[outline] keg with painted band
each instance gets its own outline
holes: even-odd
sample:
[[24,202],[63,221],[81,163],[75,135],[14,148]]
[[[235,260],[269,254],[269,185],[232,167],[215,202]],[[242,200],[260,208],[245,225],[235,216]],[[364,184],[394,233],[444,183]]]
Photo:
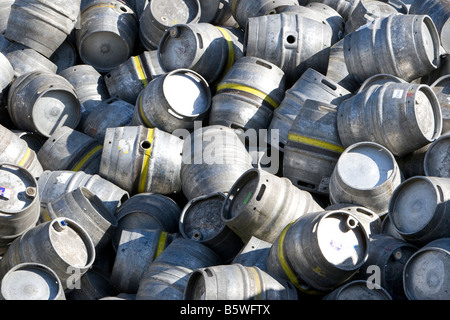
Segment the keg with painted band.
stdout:
[[223,205],[221,213],[221,217],[228,227],[241,237],[245,244],[252,236],[271,243],[272,244],[286,226],[296,219],[309,212],[318,212],[324,210],[313,198],[309,192],[300,189],[296,187],[286,178],[282,178],[259,169],[250,169],[241,175],[232,186]]
[[243,0],[231,0],[232,10],[233,17],[241,28],[245,30],[247,22],[249,18],[262,16],[274,14],[279,13],[287,6],[299,5],[299,0],[279,0],[273,1],[265,0],[261,1]]
[[140,280],[147,268],[173,240],[180,236],[178,233],[170,233],[157,229],[122,229],[120,240],[111,273],[110,281],[113,286],[121,292],[126,293],[136,294],[138,290]]
[[148,50],[154,50],[158,49],[161,39],[166,31],[173,26],[179,24],[195,24],[199,22],[201,15],[201,5],[199,0],[174,0],[169,2],[162,0],[151,0],[142,13],[139,22],[139,37],[144,47]]
[[79,131],[66,126],[62,126],[56,130],[46,141],[37,153],[38,158],[41,163],[44,170],[59,170],[82,171],[88,174],[97,174],[99,171],[101,157],[103,148],[102,144],[95,139]]
[[39,217],[39,201],[38,184],[35,178],[29,171],[22,167],[4,163],[0,165],[0,252],[3,253],[7,250],[9,244],[19,237],[25,232],[37,224]]
[[60,280],[57,274],[50,268],[44,264],[29,262],[19,264],[10,269],[2,278],[0,292],[0,299],[5,300],[66,300],[66,296]]
[[71,67],[76,65],[78,61],[78,52],[74,43],[70,38],[67,38],[58,48],[52,55],[49,59],[58,67],[56,73],[59,73],[64,70]]
[[433,176],[450,178],[450,131],[446,135],[442,135],[432,143],[430,144],[425,153],[424,162],[423,164],[424,168],[424,172],[426,176]]
[[227,193],[238,178],[246,171],[252,168],[252,160],[251,156],[247,151],[244,144],[234,130],[227,127],[215,125],[195,129],[189,136],[184,139],[182,157],[181,174],[182,190],[188,201],[199,196],[218,192]]
[[199,22],[201,23],[204,22],[213,24],[219,26],[240,27],[233,16],[232,9],[232,0],[200,0],[201,10],[201,14]]
[[340,140],[337,128],[337,106],[329,104],[324,104],[319,101],[313,100],[306,100],[303,107],[300,110],[289,131],[288,142],[284,148],[283,167],[283,176],[287,177],[298,188],[311,192],[326,195],[329,193],[328,187],[330,178],[337,161],[344,150]]
[[139,193],[134,195],[119,207],[116,213],[116,217],[118,221],[118,225],[114,235],[112,245],[117,251],[123,231],[137,229],[157,229],[169,233],[179,233],[179,221],[181,214],[181,209],[173,199],[163,195],[155,193]]
[[434,23],[436,27],[439,34],[442,46],[446,52],[450,52],[450,43],[449,39],[450,33],[450,5],[447,1],[431,0],[427,0],[423,1],[414,1],[409,9],[409,14],[421,14],[430,16]]
[[445,237],[430,242],[420,248],[415,254],[410,257],[405,266],[403,272],[403,284],[406,296],[410,300],[450,300],[449,288],[450,284],[447,276],[450,268],[449,260],[450,256],[450,238]]
[[442,134],[450,133],[450,94],[448,90],[450,89],[450,74],[444,75],[435,80],[430,86],[438,98],[441,109],[442,114],[443,122]]
[[246,48],[246,55],[258,57],[273,63],[282,69],[286,75],[286,80],[288,87],[297,81],[300,77],[308,68],[312,68],[321,73],[326,73],[329,57],[329,49],[331,45],[332,34],[332,30],[330,26],[321,22],[295,14],[282,13],[276,14],[249,18],[247,24],[244,41]]
[[389,202],[394,191],[400,184],[403,178],[395,158],[389,150],[381,145],[367,141],[354,144],[345,149],[337,161],[330,179],[329,188],[329,199],[332,204],[339,203],[356,204],[367,208],[382,216],[388,213]]
[[180,237],[173,240],[147,268],[140,281],[138,291],[136,295],[136,300],[183,300],[183,295],[190,275],[195,269],[218,265],[221,261],[219,256],[213,251],[201,243]]
[[81,10],[80,21],[81,27],[76,29],[76,43],[81,60],[86,64],[91,65],[98,71],[102,73],[108,72],[117,67],[131,57],[134,52],[138,38],[139,25],[136,14],[126,5],[123,2],[115,0],[95,0]]
[[36,134],[36,133],[19,130],[15,129],[11,129],[12,132],[20,138],[20,139],[25,141],[30,149],[37,153],[44,143],[45,143],[46,139]]
[[253,235],[241,250],[234,258],[230,264],[238,264],[249,267],[255,266],[264,271],[267,272],[266,261],[269,251],[272,245],[272,243],[262,240],[254,236]]
[[311,0],[307,0],[308,3],[317,2],[325,4],[336,10],[343,18],[346,21],[351,15],[360,1],[361,0]]
[[150,81],[165,73],[159,63],[157,50],[150,51],[145,51],[138,55],[133,56],[106,74],[104,78],[109,94],[113,97],[117,97],[125,101],[134,105],[135,104],[140,93],[147,85]]
[[311,2],[306,5],[289,5],[282,9],[280,13],[300,14],[305,17],[327,24],[331,27],[333,33],[331,41],[331,45],[333,45],[344,37],[345,25],[345,21],[339,13],[334,9],[330,6],[326,4],[322,4],[318,2]]
[[180,234],[185,238],[197,241],[207,246],[219,255],[224,263],[228,263],[234,258],[244,245],[241,239],[234,231],[229,228],[221,218],[221,209],[227,195],[219,192],[208,195],[197,197],[189,201],[184,207],[181,213],[179,225]]
[[121,127],[131,125],[134,109],[134,105],[120,99],[113,97],[115,98],[110,98],[98,104],[96,108],[92,110],[86,118],[82,126],[82,131],[89,136],[95,139],[100,143],[103,144],[105,137],[107,128]]
[[402,276],[405,265],[409,259],[419,248],[401,239],[385,234],[375,234],[370,236],[369,250],[368,259],[362,267],[356,277],[358,279],[370,281],[376,273],[380,282],[378,284],[386,290],[394,300],[402,300],[406,299],[403,285]]
[[58,129],[64,126],[74,128],[78,125],[81,115],[81,104],[73,87],[65,78],[59,75],[46,72],[36,71],[22,75],[13,81],[9,90],[8,97],[8,109],[11,119],[18,129],[31,131],[48,138]]
[[175,25],[166,31],[161,39],[158,49],[158,56],[162,69],[168,72],[178,69],[190,69],[200,74],[211,86],[222,78],[231,67],[236,60],[244,55],[244,31],[234,27],[220,27],[207,23],[197,23],[195,24],[181,24]]
[[[288,140],[289,131],[300,110],[308,99],[319,101],[323,103],[330,104],[338,106],[341,102],[350,98],[353,94],[348,90],[343,87],[314,69],[308,68],[294,84],[293,86],[286,90],[285,95],[279,107],[275,110],[269,126],[268,141],[271,145],[278,149],[283,150]],[[279,144],[272,140],[271,130],[279,130]]]
[[15,0],[2,0],[4,1],[0,1],[0,33],[4,34],[4,33],[6,30],[8,19],[11,11],[11,7]]
[[389,81],[381,85],[375,84],[368,87],[339,105],[337,123],[341,141],[345,148],[360,141],[370,141],[378,143],[390,150],[396,156],[401,157],[420,148],[436,139],[440,136],[442,128],[442,115],[439,101],[431,88],[426,85],[393,82]]
[[344,37],[344,57],[348,71],[360,83],[372,75],[383,73],[395,75],[408,82],[428,74],[439,66],[440,39],[435,26],[429,15],[410,15],[400,14],[381,18],[377,18],[367,24]]
[[439,238],[449,236],[450,212],[450,178],[438,177],[415,176],[406,180],[395,189],[389,204],[389,216],[397,232],[407,241],[415,245],[422,246],[429,242]]
[[208,82],[197,72],[187,69],[176,69],[152,80],[148,84],[140,93],[135,106],[133,117],[131,124],[135,126],[140,125],[151,128],[156,128],[172,134],[176,129],[186,129],[190,131],[194,130],[194,122],[200,122],[206,120],[210,110],[212,97],[210,88]]
[[386,289],[376,284],[372,284],[371,282],[363,280],[353,280],[346,283],[335,289],[322,298],[322,300],[393,300],[392,297]]
[[403,1],[399,0],[387,0],[382,1],[372,0],[360,0],[346,21],[345,27],[346,35],[356,30],[360,27],[378,18],[384,18],[390,15],[408,14],[408,8]]
[[285,227],[272,246],[266,261],[269,274],[291,281],[301,292],[313,295],[320,295],[335,289],[352,278],[367,259],[369,240],[364,228],[356,217],[346,210],[333,210],[307,213]]
[[91,65],[83,64],[85,65],[76,65],[62,70],[59,74],[70,82],[73,86],[82,105],[80,122],[78,127],[80,127],[84,124],[85,120],[89,113],[97,107],[100,102],[107,100],[110,96],[106,86],[104,77]]
[[165,194],[173,193],[181,190],[181,181],[180,174],[182,159],[182,155],[183,141],[176,136],[156,128],[147,128],[143,126],[124,126],[126,127],[107,128],[106,131],[100,165],[99,174],[106,179],[112,182],[132,194],[147,192],[151,192]]
[[49,59],[40,54],[33,49],[27,47],[19,43],[13,42],[1,52],[7,57],[14,70],[14,79],[15,79],[27,73],[36,71],[40,71],[52,73],[56,73],[57,69],[57,65],[55,64]]
[[81,0],[77,0],[68,2],[63,0],[47,1],[49,0],[16,0],[11,8],[7,25],[5,32],[5,37],[12,41],[20,43],[35,50],[44,56],[49,58],[67,38],[74,28],[80,11]]
[[7,163],[17,165],[23,167],[29,171],[36,179],[43,173],[43,169],[35,151],[29,147],[26,141],[22,139],[18,136],[11,130],[5,127],[0,124],[0,163]]
[[8,91],[10,85],[14,79],[15,72],[13,66],[5,55],[6,54],[0,53],[0,73],[2,76],[0,80],[0,101],[3,101],[3,97],[7,97]]
[[86,231],[76,222],[67,218],[56,218],[54,220],[39,224],[25,232],[21,237],[14,240],[0,261],[0,272],[2,277],[12,268],[20,263],[29,262],[40,263],[46,265],[54,271],[60,279],[63,287],[65,291],[73,289],[79,279],[77,275],[81,276],[86,273],[93,264],[96,255],[95,248],[91,239]]
[[240,58],[236,61],[217,86],[217,90],[212,99],[211,111],[209,117],[209,125],[221,125],[228,126],[232,128],[253,129],[267,129],[269,125],[274,111],[280,104],[284,96],[285,90],[285,76],[283,71],[277,66],[269,62],[259,58],[249,56],[245,56]]
[[296,288],[288,281],[275,278],[271,275],[255,266],[243,266],[239,264],[230,264],[228,265],[218,265],[194,270],[189,276],[184,293],[184,300],[236,300],[240,301],[249,300],[298,300]]
[[45,170],[41,175],[38,180],[40,204],[41,208],[41,215],[42,215],[47,204],[57,199],[67,193],[81,187],[87,188],[102,200],[103,203],[113,215],[115,214],[117,209],[122,205],[130,198],[128,192],[120,188],[111,182],[101,177],[97,174],[88,174],[83,171],[55,170]]
[[41,215],[42,221],[50,221],[59,217],[66,217],[73,220],[78,223],[84,228],[89,235],[97,251],[103,250],[110,242],[118,224],[116,217],[103,203],[101,199],[88,189],[84,187],[80,187],[64,194],[58,198],[47,203],[46,207]]

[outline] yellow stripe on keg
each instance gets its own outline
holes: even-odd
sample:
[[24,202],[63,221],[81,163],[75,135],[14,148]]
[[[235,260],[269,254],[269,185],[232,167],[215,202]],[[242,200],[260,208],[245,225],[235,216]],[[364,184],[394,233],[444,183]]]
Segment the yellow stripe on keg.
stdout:
[[146,190],[145,189],[147,178],[147,172],[149,167],[150,157],[152,149],[153,142],[154,136],[154,129],[150,128],[148,130],[147,140],[150,144],[150,148],[146,149],[143,157],[143,163],[140,175],[139,183],[138,188],[138,193],[142,193]]
[[281,264],[283,270],[288,277],[291,282],[298,288],[300,288],[300,286],[297,279],[295,275],[288,265],[288,264],[285,258],[283,250],[283,244],[285,236],[288,230],[292,224],[293,222],[290,223],[290,224],[286,226],[280,235],[278,243],[278,258]]
[[217,27],[222,34],[226,40],[228,45],[228,60],[227,65],[225,69],[224,74],[226,74],[232,66],[234,62],[235,57],[234,52],[234,44],[227,30],[221,27]]
[[99,4],[97,5],[95,5],[91,7],[86,8],[89,10],[100,8],[116,8],[116,6],[115,5]]
[[262,290],[261,279],[259,274],[255,268],[253,267],[250,268],[250,269],[255,275],[255,283],[257,288],[256,300],[262,300]]
[[218,86],[217,91],[218,91],[226,89],[230,89],[237,90],[249,93],[254,95],[260,98],[269,103],[272,107],[276,109],[279,105],[278,103],[266,94],[261,91],[258,90],[247,86],[236,84],[229,83],[225,83]]
[[233,0],[232,7],[232,13],[235,14],[235,11],[238,0]]
[[142,101],[142,95],[139,96],[138,106],[141,120],[143,121],[148,128],[151,128],[152,126],[148,120],[144,113]]
[[145,72],[140,59],[139,56],[133,56],[132,58],[136,66],[139,78],[139,80],[143,83],[144,87],[146,87],[148,83],[147,76],[146,78]]
[[24,166],[25,164],[28,160],[31,154],[31,149],[29,148],[27,148],[27,150],[23,158],[19,161],[18,165],[20,166]]
[[164,249],[166,245],[167,237],[168,233],[166,232],[161,232],[160,235],[159,240],[157,246],[157,248],[154,259],[155,258],[156,259]]
[[96,153],[104,147],[102,145],[98,145],[89,152],[73,167],[72,171],[79,171],[86,162]]
[[330,143],[319,140],[312,138],[298,135],[290,133],[288,136],[288,140],[302,143],[318,147],[324,149],[330,150],[338,153],[342,153],[345,149],[344,147]]

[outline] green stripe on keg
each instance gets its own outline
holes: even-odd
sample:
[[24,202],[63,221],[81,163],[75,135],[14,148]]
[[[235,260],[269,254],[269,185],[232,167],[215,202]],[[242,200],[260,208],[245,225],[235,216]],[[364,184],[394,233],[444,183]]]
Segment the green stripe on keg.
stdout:
[[234,90],[242,91],[248,93],[249,93],[260,98],[268,103],[274,108],[278,108],[279,104],[268,95],[261,91],[244,85],[229,83],[223,83],[218,86],[217,91],[229,89]]
[[227,65],[224,71],[224,74],[226,74],[232,66],[234,62],[235,57],[234,50],[234,45],[232,40],[227,30],[221,27],[217,27],[222,34],[226,40],[228,45],[228,60]]
[[345,149],[344,147],[330,143],[316,139],[295,134],[289,133],[288,138],[288,140],[305,144],[310,145],[335,152],[340,153],[342,153]]
[[149,166],[151,152],[152,150],[154,135],[154,129],[150,128],[149,127],[146,141],[147,141],[151,144],[149,148],[145,150],[145,152],[143,156],[143,162],[141,171],[140,176],[138,188],[138,193],[142,193],[146,191],[145,190],[147,179],[147,174]]
[[243,203],[245,205],[247,205],[252,195],[252,192],[250,192],[245,199]]
[[29,148],[27,148],[27,150],[23,158],[19,161],[18,165],[20,166],[24,166],[25,164],[28,160],[31,154],[31,149]]
[[132,58],[136,66],[137,74],[138,72],[139,79],[142,83],[144,87],[146,87],[148,83],[148,80],[146,75],[142,64],[139,56],[134,56]]
[[103,146],[102,145],[98,145],[95,147],[84,156],[72,169],[72,171],[79,171],[86,162],[95,154],[103,148]]
[[156,259],[164,249],[166,246],[167,239],[168,233],[166,232],[161,232],[160,235],[157,246],[157,251],[156,249],[155,257],[154,258]]

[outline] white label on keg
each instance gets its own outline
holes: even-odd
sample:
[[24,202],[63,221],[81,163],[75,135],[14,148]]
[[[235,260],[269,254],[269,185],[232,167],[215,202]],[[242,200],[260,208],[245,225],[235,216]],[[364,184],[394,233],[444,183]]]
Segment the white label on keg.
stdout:
[[74,174],[70,173],[61,173],[57,178],[56,176],[57,183],[65,184],[69,178]]
[[4,198],[8,200],[11,198],[11,192],[12,194],[11,190],[3,187],[0,187],[0,197]]
[[402,98],[404,90],[400,89],[395,89],[397,90],[394,90],[392,97],[393,98]]

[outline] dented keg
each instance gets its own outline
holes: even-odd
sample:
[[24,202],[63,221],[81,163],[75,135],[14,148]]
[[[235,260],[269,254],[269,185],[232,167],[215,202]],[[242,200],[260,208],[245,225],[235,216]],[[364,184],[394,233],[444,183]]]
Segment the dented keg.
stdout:
[[0,296],[2,300],[66,300],[66,298],[62,284],[57,274],[50,268],[44,264],[29,262],[27,263],[20,263],[9,270],[2,279],[1,283]]
[[258,57],[273,63],[282,69],[285,73],[288,86],[293,85],[308,68],[312,68],[322,73],[326,73],[329,57],[329,49],[331,45],[332,34],[332,30],[330,26],[312,19],[293,14],[284,13],[249,18],[247,24],[244,42],[246,46],[246,55]]
[[136,14],[126,5],[123,2],[115,0],[96,0],[87,5],[81,10],[80,19],[80,28],[76,30],[76,43],[81,60],[85,63],[91,65],[99,72],[108,72],[115,68],[128,59],[134,52],[138,35],[139,25]]
[[195,240],[209,247],[220,256],[223,262],[227,263],[231,261],[242,248],[244,244],[238,235],[231,230],[221,218],[221,208],[227,196],[220,192],[194,198],[187,203],[183,209],[180,217],[179,228],[181,235],[187,239]]
[[149,1],[149,5],[147,5],[141,15],[139,25],[139,33],[140,39],[144,47],[148,50],[156,50],[158,47],[161,39],[167,30],[174,25],[179,24],[194,24],[199,22],[201,14],[201,6],[199,0],[173,0],[169,2],[162,0]]
[[179,237],[179,233],[170,233],[157,229],[124,229],[121,233],[120,241],[117,248],[117,252],[115,257],[110,279],[111,284],[121,292],[134,294],[138,291],[140,279],[148,267],[175,238]]
[[410,300],[450,300],[449,290],[450,284],[447,276],[450,268],[449,260],[450,256],[450,238],[441,238],[430,242],[423,246],[413,255],[408,260],[403,270],[403,284],[406,296]]
[[382,216],[388,213],[389,202],[394,191],[398,187],[402,181],[402,176],[396,160],[390,151],[386,148],[376,143],[370,142],[362,142],[351,145],[343,152],[337,161],[330,179],[329,188],[329,196],[331,203],[344,203],[360,205],[369,209]]
[[165,73],[159,63],[157,50],[150,51],[145,51],[139,55],[133,56],[106,74],[104,78],[109,94],[113,97],[117,97],[125,101],[134,105],[135,104],[140,93],[147,85],[150,81]]
[[304,105],[300,110],[289,131],[288,142],[284,148],[283,167],[283,176],[287,177],[293,184],[299,188],[310,192],[328,195],[329,191],[329,181],[337,161],[344,150],[340,140],[337,125],[337,106],[326,104],[313,100],[306,100]]
[[[314,69],[308,68],[302,75],[290,88],[286,90],[285,95],[280,105],[274,112],[273,117],[269,126],[269,143],[277,149],[283,150],[288,140],[289,131],[300,110],[308,99],[318,100],[323,103],[338,105],[345,100],[349,99],[352,95],[352,93]],[[272,130],[279,130],[279,144],[273,141],[271,133]]]
[[182,159],[183,140],[171,134],[156,128],[147,128],[143,126],[124,126],[126,127],[107,128],[106,131],[100,165],[99,174],[117,185],[132,194],[147,192],[152,192],[166,194],[174,193],[181,190],[180,172]]
[[383,84],[368,85],[366,89],[339,104],[337,121],[339,134],[342,144],[346,147],[361,141],[371,141],[383,145],[395,155],[401,157],[422,147],[438,138],[442,130],[442,115],[439,102],[433,90],[428,85],[414,84],[403,82],[399,83],[388,81]]
[[219,81],[236,60],[244,55],[244,32],[238,28],[232,27],[220,27],[207,23],[198,23],[194,24],[179,24],[175,25],[166,31],[161,39],[158,49],[158,57],[162,68],[167,72],[183,68],[192,70],[200,74],[211,86],[217,81]]
[[390,200],[389,207],[389,216],[396,231],[407,241],[415,245],[422,246],[429,242],[440,238],[449,236],[450,210],[449,200],[450,194],[450,178],[436,177],[415,176],[406,180],[396,188]]
[[275,278],[271,275],[255,266],[243,266],[239,264],[231,264],[227,265],[218,265],[194,270],[189,276],[184,293],[184,300],[236,300],[240,301],[249,300],[297,300],[298,296],[295,287],[288,281]]
[[3,253],[7,250],[9,245],[17,238],[37,224],[39,217],[39,198],[37,181],[29,171],[19,166],[8,164],[0,164],[0,252]]
[[80,224],[86,231],[89,235],[97,251],[104,249],[110,242],[117,226],[117,220],[114,214],[109,211],[100,198],[95,195],[92,191],[84,187],[83,186],[64,194],[58,198],[47,203],[43,213],[41,215],[42,221],[50,221],[59,217],[66,217]]
[[309,212],[316,212],[323,211],[323,208],[314,200],[309,192],[301,190],[293,185],[287,178],[282,178],[259,169],[250,169],[241,175],[232,186],[222,207],[222,219],[230,229],[240,236],[245,243],[253,236],[265,241],[272,243],[287,225],[301,216]]
[[272,246],[266,261],[269,273],[290,281],[302,292],[310,294],[323,294],[335,289],[349,280],[367,260],[369,247],[369,240],[364,228],[356,217],[347,211],[337,210],[313,212],[305,214],[285,227]]
[[75,26],[80,10],[81,0],[77,0],[68,2],[60,0],[56,1],[34,0],[17,0],[12,4],[5,33],[5,37],[12,41],[20,43],[35,50],[41,54],[48,58],[54,53],[72,31]]
[[388,291],[381,286],[374,284],[364,280],[353,280],[342,285],[326,295],[322,300],[392,300],[392,298]]
[[252,160],[251,156],[247,151],[244,144],[234,130],[223,126],[213,125],[194,130],[189,136],[184,139],[182,157],[181,174],[182,190],[187,199],[190,200],[196,197],[216,192],[227,193],[237,179],[246,171],[252,168]]
[[253,129],[267,129],[269,125],[274,111],[280,104],[284,96],[285,88],[285,76],[283,71],[277,66],[267,61],[255,57],[245,56],[240,58],[236,61],[217,86],[217,91],[212,100],[211,111],[209,117],[209,125],[224,125],[232,128]]
[[183,300],[183,296],[190,274],[197,269],[217,265],[221,262],[220,257],[213,251],[201,243],[180,237],[171,242],[167,247],[148,267],[140,280],[136,300]]
[[78,188],[83,187],[88,189],[102,200],[103,203],[113,215],[115,214],[117,209],[129,199],[129,193],[120,188],[111,182],[101,177],[97,174],[88,174],[83,171],[55,170],[45,170],[39,178],[38,182],[41,211],[41,215],[42,215],[47,204],[57,199],[65,194]]
[[65,218],[56,218],[54,220],[39,224],[25,232],[22,236],[14,240],[0,261],[0,270],[2,277],[12,268],[21,263],[28,262],[41,263],[54,270],[60,279],[64,290],[71,290],[79,279],[92,265],[95,259],[95,249],[92,241],[88,234],[79,224],[72,220]]
[[56,130],[46,141],[37,153],[38,158],[45,170],[60,170],[83,171],[88,174],[96,174],[99,172],[100,160],[103,148],[102,144],[95,139],[79,131],[66,126],[62,126]]
[[428,74],[439,66],[440,40],[435,25],[429,16],[401,14],[382,18],[378,18],[349,34],[344,39],[344,57],[348,71],[360,84],[370,76],[381,73],[391,74],[399,77],[408,82]]
[[86,134],[97,140],[99,143],[103,144],[107,129],[111,128],[127,126],[131,124],[134,110],[134,105],[117,98],[110,98],[98,104],[95,109],[92,110],[86,118],[82,126],[82,131]]
[[40,71],[36,71],[22,75],[13,81],[9,90],[8,97],[8,109],[11,119],[18,129],[31,131],[48,138],[59,128],[63,126],[74,128],[79,124],[81,113],[81,104],[73,87],[66,79],[59,75]]
[[16,135],[13,131],[8,129],[0,124],[0,163],[7,163],[17,165],[23,167],[29,171],[36,179],[43,173],[43,169],[35,151],[28,146],[27,142]]
[[152,80],[148,84],[141,92],[137,100],[131,125],[142,125],[151,128],[156,128],[172,134],[176,129],[182,129],[193,130],[195,121],[201,122],[206,119],[209,113],[212,99],[211,92],[208,82],[198,73],[188,69],[176,69]]

